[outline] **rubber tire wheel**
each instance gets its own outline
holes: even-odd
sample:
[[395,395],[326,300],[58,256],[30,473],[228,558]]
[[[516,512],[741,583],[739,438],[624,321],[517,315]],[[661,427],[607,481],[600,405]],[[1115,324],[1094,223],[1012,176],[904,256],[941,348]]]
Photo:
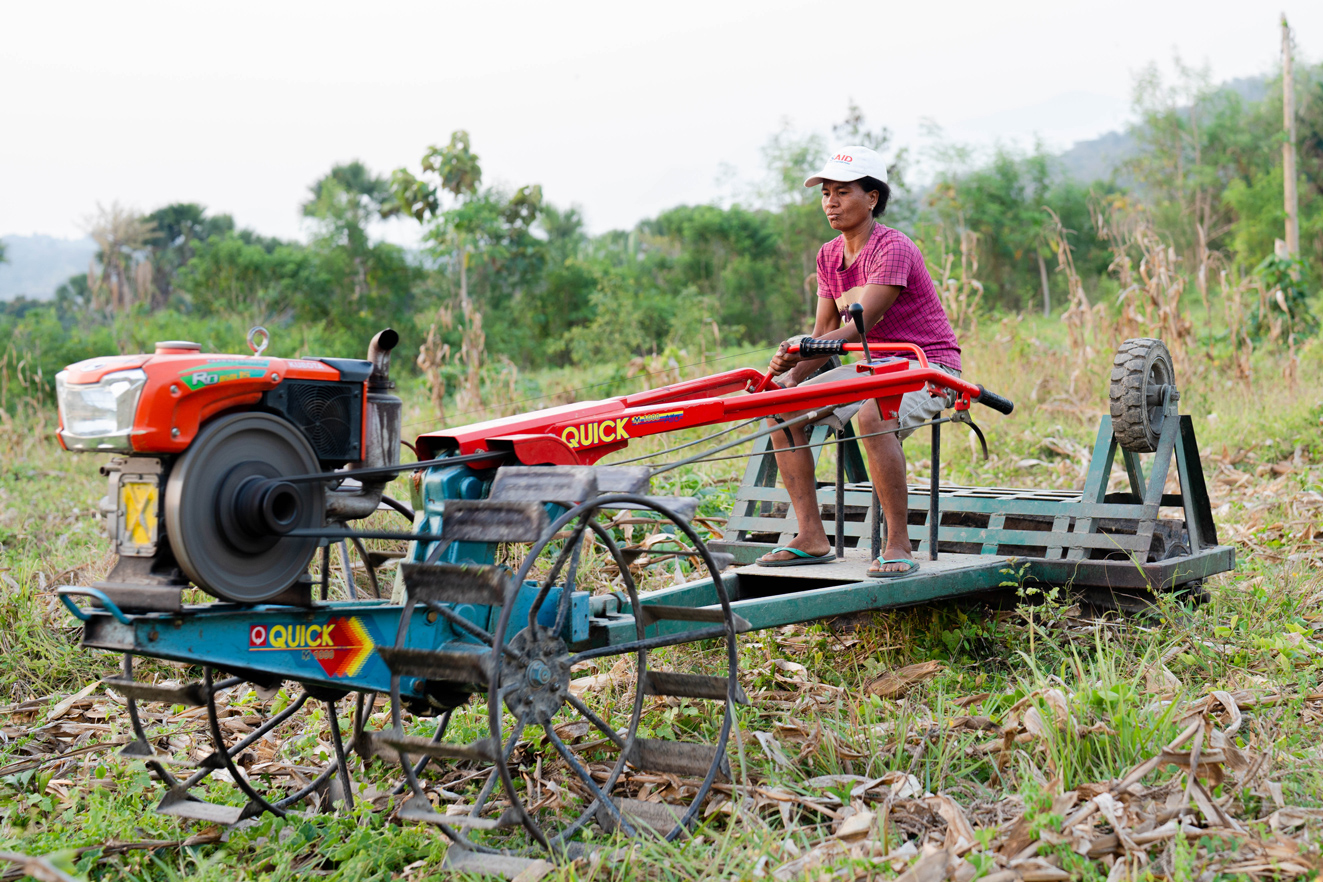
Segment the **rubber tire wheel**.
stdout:
[[1175,385],[1175,376],[1170,354],[1163,341],[1152,338],[1127,339],[1117,351],[1112,369],[1109,396],[1113,433],[1123,450],[1139,453],[1156,451],[1163,420],[1163,408],[1161,402],[1150,407],[1147,402],[1148,389],[1160,385]]
[[[270,465],[279,476],[318,472],[318,458],[304,435],[290,423],[272,415],[253,411],[221,416],[206,424],[174,465],[166,485],[163,504],[166,535],[180,567],[195,585],[222,600],[249,604],[265,602],[291,586],[305,570],[320,545],[315,537],[282,537],[264,551],[244,551],[225,537],[217,511],[218,497],[230,469],[254,461]],[[296,526],[304,528],[321,526],[324,518],[324,492],[321,483],[302,483],[296,486],[302,499],[302,515]]]

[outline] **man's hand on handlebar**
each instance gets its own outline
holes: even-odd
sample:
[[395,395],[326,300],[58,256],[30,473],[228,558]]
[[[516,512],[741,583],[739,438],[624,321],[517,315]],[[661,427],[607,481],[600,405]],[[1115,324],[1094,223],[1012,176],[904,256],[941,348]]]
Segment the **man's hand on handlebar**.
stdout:
[[781,343],[777,351],[770,360],[769,367],[774,374],[782,374],[792,369],[801,362],[801,357],[796,353],[792,354],[788,351],[792,341],[786,340]]

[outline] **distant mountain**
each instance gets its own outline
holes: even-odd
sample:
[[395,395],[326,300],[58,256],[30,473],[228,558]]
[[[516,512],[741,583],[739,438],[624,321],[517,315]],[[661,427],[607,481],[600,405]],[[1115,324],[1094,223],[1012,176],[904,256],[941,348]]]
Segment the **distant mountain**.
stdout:
[[20,296],[36,300],[52,299],[56,289],[71,276],[86,273],[97,248],[91,237],[78,240],[64,239],[43,235],[3,236],[6,262],[0,264],[0,300],[13,300]]
[[1128,133],[1112,131],[1094,139],[1077,142],[1070,148],[1059,155],[1063,172],[1068,177],[1085,184],[1098,180],[1108,180],[1125,160],[1134,155],[1136,148],[1134,138]]
[[[1137,149],[1135,141],[1129,132],[1112,131],[1094,139],[1079,141],[1059,155],[1063,172],[1069,177],[1086,184],[1098,180],[1108,180],[1125,161],[1134,155]],[[1247,102],[1257,102],[1266,97],[1269,85],[1267,78],[1261,76],[1233,79],[1222,84],[1220,90],[1234,92]]]

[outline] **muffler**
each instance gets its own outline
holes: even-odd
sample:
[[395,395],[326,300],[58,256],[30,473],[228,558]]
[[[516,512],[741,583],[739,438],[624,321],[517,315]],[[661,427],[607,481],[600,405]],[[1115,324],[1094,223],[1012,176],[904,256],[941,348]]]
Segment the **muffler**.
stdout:
[[[377,333],[369,344],[367,357],[374,365],[368,381],[366,408],[364,419],[365,437],[362,459],[344,473],[352,481],[355,470],[393,466],[399,464],[402,400],[393,393],[395,385],[390,376],[391,352],[399,342],[399,334],[388,328]],[[379,476],[364,479],[354,488],[345,488],[329,491],[326,495],[327,521],[345,521],[366,518],[378,509],[384,490],[392,478]]]

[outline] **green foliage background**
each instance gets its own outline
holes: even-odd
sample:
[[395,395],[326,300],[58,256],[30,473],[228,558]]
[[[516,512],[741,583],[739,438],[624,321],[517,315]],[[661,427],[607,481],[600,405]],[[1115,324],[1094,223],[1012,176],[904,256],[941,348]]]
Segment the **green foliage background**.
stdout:
[[[159,338],[192,338],[213,351],[239,351],[248,326],[267,325],[281,354],[356,354],[374,331],[391,324],[415,347],[435,324],[438,344],[457,354],[476,315],[485,318],[484,360],[528,369],[613,362],[667,350],[773,343],[803,330],[813,311],[815,251],[834,234],[801,178],[820,161],[827,139],[786,130],[771,136],[765,149],[766,180],[733,205],[678,205],[629,229],[588,236],[579,209],[548,203],[535,183],[513,190],[483,184],[481,162],[466,131],[424,151],[418,166],[379,175],[357,162],[337,166],[310,187],[303,210],[312,230],[306,241],[281,241],[236,227],[232,218],[193,204],[170,204],[140,219],[139,236],[118,247],[117,259],[140,268],[130,305],[112,308],[96,277],[72,277],[51,303],[4,303],[0,325],[14,356],[47,385],[62,365],[93,354],[143,349]],[[984,156],[945,142],[921,156],[932,184],[921,190],[907,186],[915,157],[892,147],[887,129],[871,129],[857,106],[831,134],[834,141],[869,144],[894,156],[892,203],[885,220],[916,239],[936,273],[972,232],[985,312],[1017,312],[1040,307],[1045,272],[1052,309],[1064,309],[1070,296],[1065,277],[1057,273],[1049,210],[1061,218],[1088,298],[1113,300],[1118,288],[1108,271],[1113,254],[1097,234],[1091,213],[1122,195],[1139,205],[1189,273],[1207,256],[1234,281],[1255,274],[1286,293],[1298,332],[1313,333],[1323,249],[1323,66],[1298,70],[1302,262],[1285,270],[1269,259],[1283,227],[1279,85],[1258,102],[1210,85],[1204,73],[1179,67],[1174,81],[1148,69],[1136,80],[1134,154],[1107,180],[1086,185],[1067,177],[1049,152],[999,148]],[[423,248],[415,253],[372,238],[371,223],[394,215],[421,224]],[[438,374],[453,388],[467,368],[453,357]],[[400,358],[400,370],[417,370],[411,358]]]

